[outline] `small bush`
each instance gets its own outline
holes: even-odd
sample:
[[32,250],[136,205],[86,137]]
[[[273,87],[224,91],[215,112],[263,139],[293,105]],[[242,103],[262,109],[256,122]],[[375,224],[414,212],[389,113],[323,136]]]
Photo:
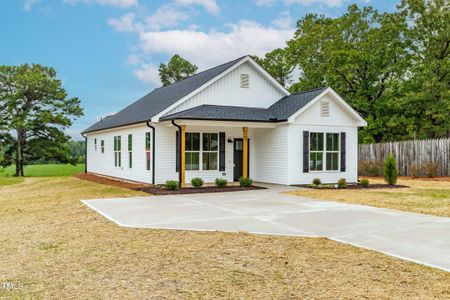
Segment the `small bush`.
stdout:
[[347,182],[345,178],[340,178],[342,179],[339,179],[337,183],[337,187],[340,189],[348,187],[347,186]]
[[174,180],[167,180],[164,185],[164,188],[168,190],[176,190],[179,186],[178,181]]
[[319,178],[314,178],[312,182],[312,185],[317,186],[321,185],[321,179]]
[[215,183],[216,186],[219,187],[223,187],[227,186],[228,183],[226,179],[220,178],[216,178]]
[[390,185],[395,185],[397,181],[397,173],[398,175],[397,169],[396,160],[393,154],[392,153],[387,156],[387,157],[384,163],[384,177],[386,182]]
[[204,182],[202,179],[197,177],[198,178],[193,178],[191,181],[192,186],[196,187],[200,187],[203,186]]
[[383,174],[383,163],[378,161],[363,160],[359,162],[359,174],[363,176],[371,176],[373,177],[378,176],[382,176]]
[[409,175],[413,177],[413,178],[417,178],[423,176],[421,166],[417,163],[413,162],[409,167]]
[[434,178],[434,177],[438,176],[439,170],[439,163],[431,161],[426,161],[428,162],[423,163],[423,167],[422,167],[426,176],[430,178]]
[[245,187],[250,187],[253,183],[253,179],[251,179],[247,177],[240,177],[239,182],[240,182],[240,186]]
[[369,180],[367,179],[361,179],[360,183],[363,188],[368,188],[369,186]]

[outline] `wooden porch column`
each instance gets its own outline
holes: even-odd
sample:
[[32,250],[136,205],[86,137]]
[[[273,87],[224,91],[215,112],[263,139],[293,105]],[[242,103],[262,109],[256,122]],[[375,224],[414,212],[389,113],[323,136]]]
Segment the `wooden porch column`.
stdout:
[[181,164],[180,168],[181,176],[181,181],[180,183],[181,187],[185,187],[185,135],[186,125],[180,125],[181,129],[181,136],[180,140],[181,146]]
[[248,177],[248,127],[243,127],[243,161],[243,177]]

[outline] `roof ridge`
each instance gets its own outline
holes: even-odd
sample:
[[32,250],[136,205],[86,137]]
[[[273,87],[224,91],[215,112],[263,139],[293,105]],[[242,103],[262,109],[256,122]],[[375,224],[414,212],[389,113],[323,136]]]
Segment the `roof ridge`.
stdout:
[[329,88],[326,86],[322,86],[324,87],[320,87],[304,91],[298,91],[300,92],[293,93],[290,95],[295,95],[307,93],[319,90]]

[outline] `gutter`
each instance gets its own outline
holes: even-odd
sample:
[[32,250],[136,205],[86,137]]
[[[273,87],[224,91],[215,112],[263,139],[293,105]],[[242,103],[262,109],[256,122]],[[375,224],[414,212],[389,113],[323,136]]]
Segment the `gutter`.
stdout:
[[156,151],[155,144],[155,127],[151,125],[150,124],[151,121],[150,120],[146,122],[146,124],[147,126],[152,129],[152,145],[153,149],[152,154],[152,183],[154,186],[155,182],[155,155]]
[[87,173],[87,136],[84,135],[84,133],[81,133],[81,136],[85,138],[85,164],[84,173]]
[[180,163],[179,174],[179,184],[181,184],[182,175],[181,170],[182,153],[181,152],[181,135],[182,131],[180,125],[176,124],[174,120],[171,120],[172,124],[178,128],[179,136],[178,134],[179,142],[179,159]]

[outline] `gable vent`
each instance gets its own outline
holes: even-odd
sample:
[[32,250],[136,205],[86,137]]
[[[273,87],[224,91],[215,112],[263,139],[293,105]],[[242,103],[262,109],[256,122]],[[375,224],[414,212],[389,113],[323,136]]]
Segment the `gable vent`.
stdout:
[[249,88],[249,74],[240,74],[240,87],[243,88]]
[[329,106],[329,102],[321,102],[320,107],[320,115],[323,117],[329,117],[330,110]]

